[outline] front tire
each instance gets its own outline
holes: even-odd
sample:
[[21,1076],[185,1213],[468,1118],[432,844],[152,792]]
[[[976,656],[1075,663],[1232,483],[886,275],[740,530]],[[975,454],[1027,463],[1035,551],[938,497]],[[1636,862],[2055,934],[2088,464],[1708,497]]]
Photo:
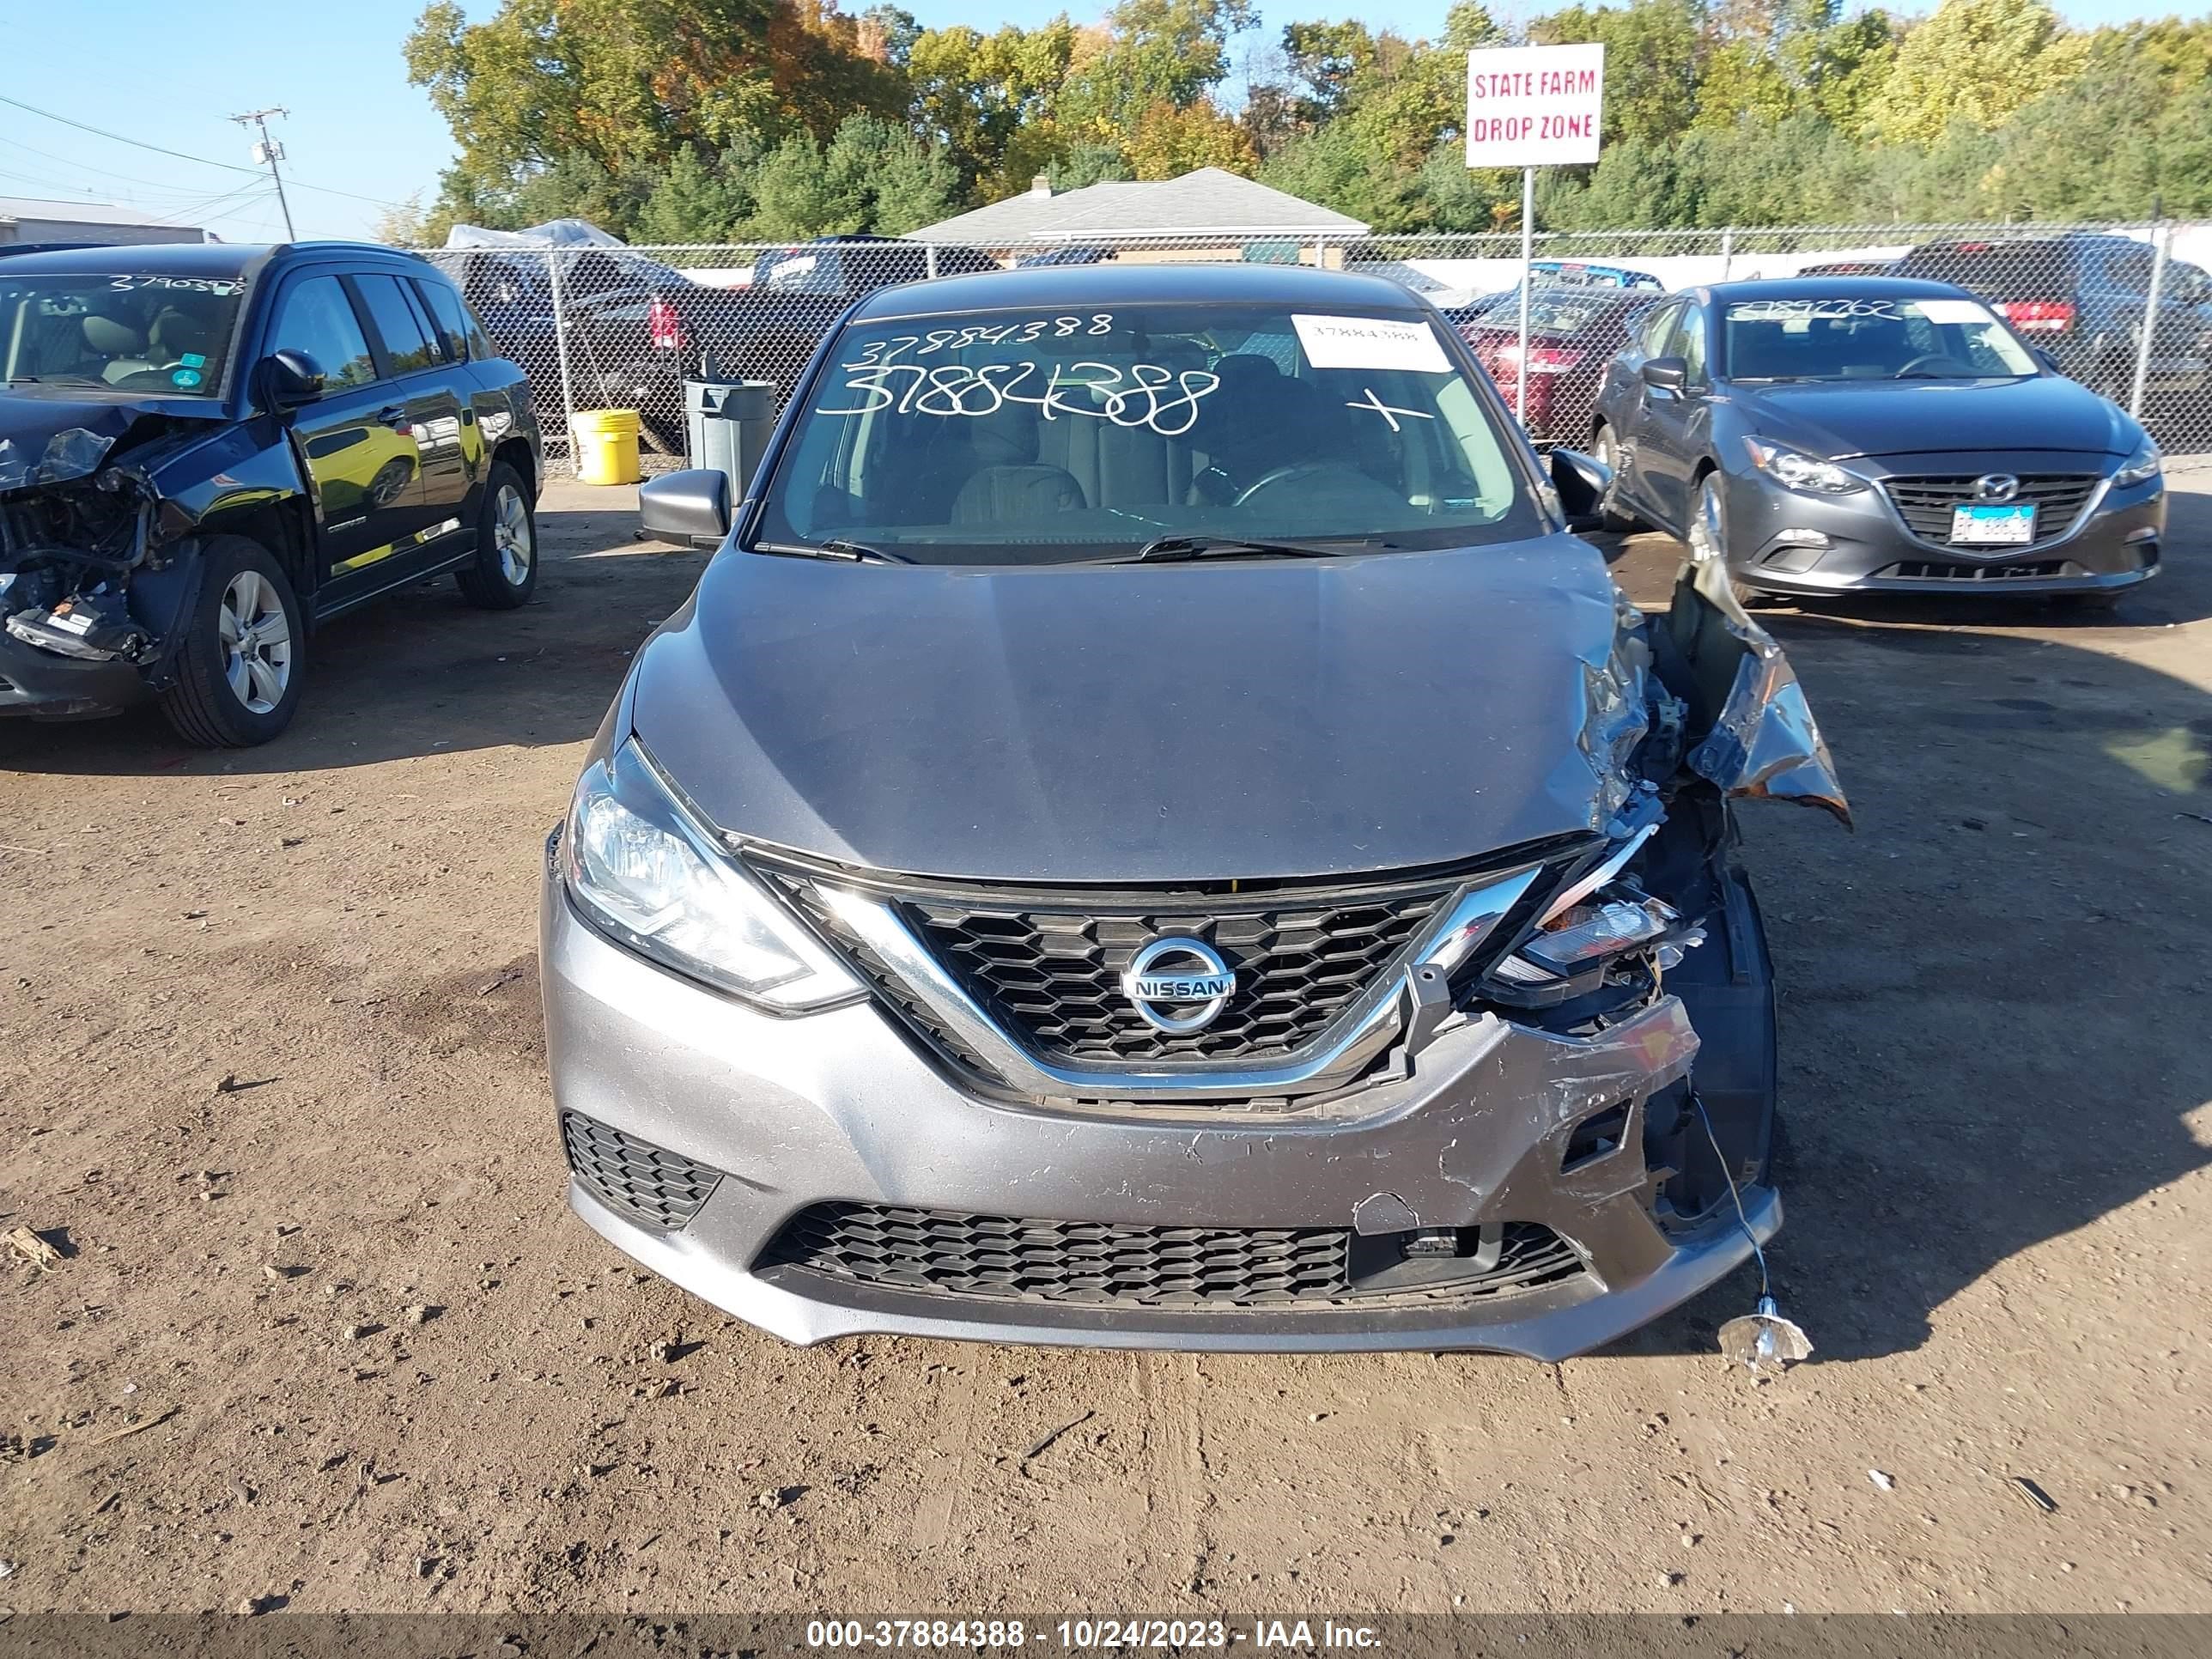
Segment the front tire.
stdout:
[[296,709],[304,666],[305,620],[289,579],[270,553],[246,537],[214,537],[204,546],[201,581],[177,652],[175,682],[161,694],[159,707],[168,725],[186,744],[206,748],[246,748],[271,741],[289,726]]
[[1713,563],[1721,572],[1738,605],[1747,610],[1765,603],[1765,595],[1738,579],[1729,565],[1725,505],[1718,472],[1708,472],[1700,478],[1686,544],[1693,563]]
[[1620,510],[1615,506],[1618,492],[1617,477],[1620,471],[1619,447],[1609,424],[1600,423],[1593,441],[1594,457],[1616,475],[1616,483],[1608,487],[1599,507],[1599,520],[1603,529],[1618,533],[1627,533],[1642,527],[1642,521],[1632,514]]
[[492,610],[511,610],[525,605],[533,594],[538,576],[538,561],[533,506],[519,474],[506,463],[496,463],[487,476],[479,520],[477,549],[472,562],[458,573],[457,580],[466,600],[477,607]]

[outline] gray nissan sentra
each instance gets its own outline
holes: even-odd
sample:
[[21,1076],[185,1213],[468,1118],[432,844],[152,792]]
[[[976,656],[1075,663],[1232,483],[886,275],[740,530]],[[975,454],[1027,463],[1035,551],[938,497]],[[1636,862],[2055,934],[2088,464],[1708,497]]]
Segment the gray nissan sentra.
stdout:
[[1725,283],[1675,296],[1650,313],[1607,373],[1594,429],[1596,453],[1617,471],[1609,515],[1617,528],[1644,518],[1726,568],[1741,596],[1877,591],[2063,597],[2100,607],[2158,573],[2166,509],[2160,452],[2141,426],[2113,403],[2059,374],[1981,299],[1946,283],[1893,278],[1826,276]]
[[1668,614],[1641,616],[1573,527],[1595,521],[1603,471],[1565,452],[1540,465],[1460,341],[1428,303],[1386,281],[1297,269],[1115,264],[971,276],[877,293],[848,314],[795,386],[747,500],[731,503],[720,473],[677,473],[642,492],[648,528],[720,544],[693,596],[640,650],[548,850],[542,916],[543,982],[558,1118],[575,1211],[620,1249],[725,1310],[796,1343],[873,1330],[1046,1343],[1225,1349],[1486,1348],[1555,1358],[1618,1337],[1725,1275],[1775,1230],[1773,973],[1730,818],[1739,797],[1848,809],[1788,663],[1709,573],[1687,572]]

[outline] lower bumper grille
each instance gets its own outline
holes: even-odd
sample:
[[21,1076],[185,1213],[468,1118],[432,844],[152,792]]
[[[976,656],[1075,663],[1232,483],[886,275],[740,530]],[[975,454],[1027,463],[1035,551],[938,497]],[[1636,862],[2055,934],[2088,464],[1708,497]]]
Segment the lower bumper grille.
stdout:
[[[1201,1229],[1014,1218],[856,1203],[825,1203],[808,1207],[787,1224],[757,1264],[757,1269],[794,1268],[844,1281],[896,1291],[999,1300],[1133,1307],[1284,1307],[1468,1301],[1529,1291],[1574,1279],[1585,1270],[1577,1254],[1550,1228],[1510,1223],[1475,1257],[1433,1264],[1418,1284],[1406,1281],[1402,1262],[1376,1263],[1377,1252],[1396,1256],[1395,1246],[1334,1229]],[[1370,1289],[1356,1275],[1375,1263]]]
[[1906,561],[1888,566],[1876,573],[1877,577],[1908,580],[1936,580],[1965,582],[2001,583],[2004,581],[2044,580],[2084,573],[2069,561],[2051,560],[2046,561],[1986,565],[1927,561]]
[[[1891,501],[1913,535],[1925,542],[1942,545],[1950,544],[1954,509],[1977,503],[1975,476],[1893,477],[1884,485]],[[2020,475],[2017,491],[2008,501],[2037,507],[2033,544],[2039,545],[2062,538],[2071,532],[2100,481],[2094,474]]]
[[717,1186],[721,1173],[573,1111],[560,1114],[568,1164],[580,1182],[605,1206],[640,1224],[667,1231],[679,1230],[689,1223]]

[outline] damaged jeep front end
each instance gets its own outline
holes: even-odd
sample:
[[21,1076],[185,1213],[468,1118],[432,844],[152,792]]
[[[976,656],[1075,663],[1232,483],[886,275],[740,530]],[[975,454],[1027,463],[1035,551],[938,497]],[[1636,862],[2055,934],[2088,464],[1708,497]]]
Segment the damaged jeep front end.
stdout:
[[164,500],[143,459],[145,441],[119,449],[116,438],[83,426],[58,430],[34,453],[12,440],[0,440],[0,712],[63,719],[101,715],[143,700],[161,685],[185,593],[191,521]]

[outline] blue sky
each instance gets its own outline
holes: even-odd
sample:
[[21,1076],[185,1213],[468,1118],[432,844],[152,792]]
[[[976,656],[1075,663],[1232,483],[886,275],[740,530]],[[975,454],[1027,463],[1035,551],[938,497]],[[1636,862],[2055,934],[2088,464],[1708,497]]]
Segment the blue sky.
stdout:
[[[362,235],[386,203],[420,191],[428,199],[452,150],[444,125],[406,80],[399,51],[422,1],[205,0],[187,8],[166,0],[64,3],[18,9],[8,31],[12,68],[0,94],[58,116],[203,160],[161,155],[0,103],[0,195],[124,201],[176,222],[204,225],[229,240],[267,240],[283,234],[275,200],[251,169],[250,135],[225,118],[258,106],[284,105],[292,113],[271,126],[287,149],[294,217],[301,236]],[[1438,28],[1449,0],[1266,0],[1264,37],[1296,18],[1354,15],[1416,37]],[[1004,0],[981,12],[969,0],[905,0],[926,25],[1037,23],[1063,9],[1094,16],[1104,6],[1056,0]],[[2078,24],[2202,9],[2118,0],[2058,0],[2060,11]],[[1552,6],[1509,2],[1493,8],[1502,15],[1535,15]],[[471,15],[495,11],[497,0],[469,0]]]

